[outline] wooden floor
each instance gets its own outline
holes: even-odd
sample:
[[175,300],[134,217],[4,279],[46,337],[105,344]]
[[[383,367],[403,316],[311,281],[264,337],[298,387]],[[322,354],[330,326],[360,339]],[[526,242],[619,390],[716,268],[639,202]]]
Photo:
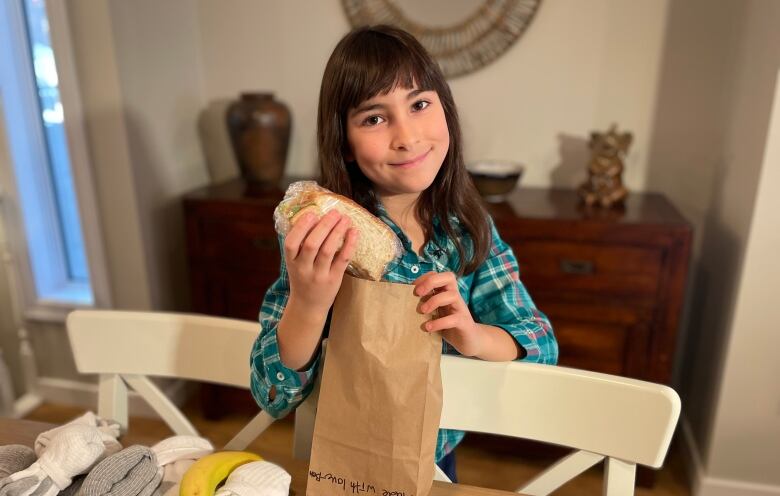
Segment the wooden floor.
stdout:
[[[487,449],[500,444],[498,438],[488,440],[485,435],[467,437],[457,450],[457,471],[461,483],[488,488],[514,490],[554,460],[527,459],[503,450]],[[292,488],[297,495],[305,495],[306,464],[291,457],[293,421],[289,418],[275,423],[252,444],[249,449],[285,468],[293,477]],[[686,496],[690,494],[679,451],[674,444],[664,467],[658,474],[655,486],[651,489],[637,487],[636,495]],[[186,405],[183,411],[203,436],[211,440],[215,446],[223,446],[248,421],[249,416],[232,414],[219,421],[211,421],[204,419],[197,404]],[[150,445],[173,434],[161,420],[137,417],[131,418],[128,433],[121,440],[124,446],[135,444]],[[554,494],[568,496],[601,495],[601,468],[597,466],[564,486]],[[83,413],[84,409],[61,405],[43,404],[24,418],[61,424]]]

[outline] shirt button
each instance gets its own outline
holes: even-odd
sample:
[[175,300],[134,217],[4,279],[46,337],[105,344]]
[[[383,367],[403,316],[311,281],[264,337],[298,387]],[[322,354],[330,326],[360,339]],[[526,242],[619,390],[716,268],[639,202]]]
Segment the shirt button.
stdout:
[[415,265],[412,265],[411,268],[411,272],[414,274],[416,274],[420,271],[419,266]]
[[285,379],[285,377],[283,373],[282,372],[278,372],[276,376],[279,381],[281,381]]

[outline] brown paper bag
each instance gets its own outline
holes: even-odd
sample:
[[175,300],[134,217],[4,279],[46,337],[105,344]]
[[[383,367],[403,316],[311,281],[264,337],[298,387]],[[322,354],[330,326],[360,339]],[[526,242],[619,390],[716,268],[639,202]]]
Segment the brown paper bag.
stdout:
[[419,297],[413,294],[414,285],[369,281],[346,275],[334,304],[314,430],[306,496],[336,496],[362,494],[384,496],[426,496],[432,486],[436,441],[442,405],[442,392],[440,370],[441,336],[423,331],[422,326],[431,316],[418,313]]

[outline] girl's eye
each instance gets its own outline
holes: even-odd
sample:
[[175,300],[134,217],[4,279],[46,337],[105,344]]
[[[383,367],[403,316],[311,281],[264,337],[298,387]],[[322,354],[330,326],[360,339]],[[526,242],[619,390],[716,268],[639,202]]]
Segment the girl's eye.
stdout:
[[377,115],[372,115],[364,119],[362,124],[365,126],[369,126],[369,127],[378,125],[379,124],[384,120],[381,116]]
[[420,100],[416,102],[415,102],[412,106],[415,111],[419,111],[424,109],[430,105],[430,102],[425,100]]

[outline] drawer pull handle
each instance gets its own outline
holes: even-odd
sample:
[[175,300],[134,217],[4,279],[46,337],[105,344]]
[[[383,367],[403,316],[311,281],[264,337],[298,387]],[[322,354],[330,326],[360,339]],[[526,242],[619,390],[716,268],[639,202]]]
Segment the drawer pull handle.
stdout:
[[271,250],[275,249],[276,245],[276,240],[268,238],[254,238],[252,241],[253,246],[258,249],[263,250]]
[[594,273],[594,266],[593,262],[586,260],[571,260],[565,259],[560,262],[561,271],[567,274],[585,275]]

